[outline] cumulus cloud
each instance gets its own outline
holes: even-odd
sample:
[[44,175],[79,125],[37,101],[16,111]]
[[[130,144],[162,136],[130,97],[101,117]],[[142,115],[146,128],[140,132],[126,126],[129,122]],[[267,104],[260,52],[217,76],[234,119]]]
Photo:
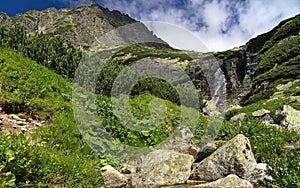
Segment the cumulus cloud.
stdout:
[[[112,10],[118,10],[129,15],[134,18],[143,22],[147,25],[147,21],[157,21],[175,25],[186,30],[190,31],[189,35],[193,34],[195,38],[199,39],[211,51],[219,51],[228,49],[245,44],[249,39],[269,30],[278,24],[282,20],[300,13],[300,0],[241,0],[237,1],[225,0],[183,0],[179,1],[167,0],[120,0],[116,1],[106,0],[96,0],[99,4]],[[175,47],[183,49],[189,49],[199,50],[196,44],[192,44],[191,38],[186,36],[185,38],[176,31],[172,31],[160,26],[152,27],[149,24],[148,27],[156,34],[167,42]],[[69,6],[76,6],[89,0],[68,0]],[[189,48],[184,45],[183,38],[187,40],[186,44],[191,44]]]

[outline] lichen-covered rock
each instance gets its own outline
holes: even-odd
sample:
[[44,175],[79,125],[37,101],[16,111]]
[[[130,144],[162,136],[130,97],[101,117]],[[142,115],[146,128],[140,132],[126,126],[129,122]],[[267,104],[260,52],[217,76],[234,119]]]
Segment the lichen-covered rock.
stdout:
[[168,185],[172,185],[185,183],[188,179],[190,175],[192,163],[193,163],[193,156],[172,151],[164,150],[158,150],[148,154],[143,160],[140,168],[140,172],[134,175],[132,179],[132,183],[133,187],[138,187],[136,188],[144,187],[148,187]]
[[208,157],[203,160],[199,163],[194,163],[190,179],[202,180],[209,181],[213,181],[224,177],[230,174],[235,174],[242,178],[246,178],[251,176],[251,174],[256,167],[257,163],[252,152],[249,140],[243,135],[239,133],[236,137],[229,141],[221,147]]
[[107,188],[117,188],[130,186],[128,184],[128,180],[126,176],[122,174],[111,166],[109,164],[101,169],[101,170],[105,171],[102,174],[104,183],[104,187]]
[[265,109],[262,109],[260,110],[255,111],[251,114],[255,117],[261,117],[265,115],[270,113],[270,111]]
[[288,129],[296,132],[300,134],[300,111],[296,110],[290,106],[288,105],[284,105],[283,108],[283,112],[282,112],[285,116],[285,118],[283,122],[283,126],[284,124],[287,128]]
[[219,179],[215,181],[207,183],[194,186],[196,188],[231,188],[253,188],[253,186],[249,181],[242,179],[241,180],[238,176],[231,174],[224,178]]
[[246,115],[245,113],[240,113],[240,114],[234,116],[229,120],[232,122],[237,121],[240,120],[238,121],[243,121],[245,119]]

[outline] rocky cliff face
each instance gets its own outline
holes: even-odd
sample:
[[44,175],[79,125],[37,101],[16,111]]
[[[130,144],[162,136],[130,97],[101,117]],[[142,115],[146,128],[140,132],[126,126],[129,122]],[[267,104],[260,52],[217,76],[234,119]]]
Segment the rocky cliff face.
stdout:
[[[58,10],[54,8],[50,8],[42,11],[37,11],[35,10],[29,11],[24,14],[19,14],[11,18],[2,12],[0,15],[0,25],[4,24],[6,25],[19,24],[24,25],[29,32],[41,32],[53,35],[59,35],[76,46],[87,50],[96,40],[100,36],[117,28],[129,24],[137,24],[134,26],[139,28],[135,30],[135,34],[138,33],[142,36],[158,43],[164,44],[168,46],[165,42],[158,38],[141,23],[117,11],[110,11],[107,9],[102,7],[96,3],[87,3],[75,8],[66,8]],[[118,40],[124,40],[119,37]],[[113,37],[117,39],[117,36]]]
[[[293,37],[299,37],[300,29],[300,14],[294,17],[283,21],[278,24],[275,28],[268,32],[260,35],[250,40],[246,44],[246,45],[236,49],[229,50],[224,52],[216,53],[216,57],[222,60],[222,64],[221,67],[226,77],[227,85],[227,95],[230,96],[237,93],[244,93],[245,97],[241,100],[244,101],[254,94],[259,92],[266,87],[262,87],[263,83],[257,83],[257,85],[252,85],[250,82],[260,75],[264,73],[257,70],[257,67],[260,63],[262,58],[267,54],[274,53],[269,51],[273,46],[280,43],[287,42]],[[285,52],[288,57],[284,59],[284,58],[278,60],[277,65],[281,64],[296,56],[293,52]],[[278,49],[280,50],[285,51],[285,49]],[[295,50],[299,52],[299,48]]]

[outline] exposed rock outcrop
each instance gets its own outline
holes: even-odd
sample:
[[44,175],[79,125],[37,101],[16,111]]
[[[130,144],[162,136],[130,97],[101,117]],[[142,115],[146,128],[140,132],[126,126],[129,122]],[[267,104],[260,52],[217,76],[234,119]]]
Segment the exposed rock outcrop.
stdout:
[[[55,35],[59,35],[76,46],[83,49],[87,49],[102,35],[124,25],[135,23],[135,29],[134,34],[144,38],[150,39],[152,41],[165,47],[169,47],[165,42],[158,38],[141,23],[118,11],[111,11],[106,8],[101,7],[98,3],[87,3],[74,8],[65,8],[57,10],[56,8],[49,8],[42,11],[32,10],[22,14],[18,14],[12,18],[10,18],[5,14],[0,14],[0,25],[4,24],[6,25],[19,24],[24,25],[29,32],[41,32]],[[119,35],[113,35],[113,40],[121,41],[125,40]]]

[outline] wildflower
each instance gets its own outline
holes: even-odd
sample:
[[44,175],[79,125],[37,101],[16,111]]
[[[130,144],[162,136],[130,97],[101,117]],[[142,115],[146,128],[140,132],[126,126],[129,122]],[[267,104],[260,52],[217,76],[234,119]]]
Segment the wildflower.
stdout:
[[46,141],[42,141],[41,144],[45,145],[47,142]]
[[54,145],[57,147],[58,147],[61,145],[59,144]]
[[256,146],[252,147],[255,149],[258,147]]

